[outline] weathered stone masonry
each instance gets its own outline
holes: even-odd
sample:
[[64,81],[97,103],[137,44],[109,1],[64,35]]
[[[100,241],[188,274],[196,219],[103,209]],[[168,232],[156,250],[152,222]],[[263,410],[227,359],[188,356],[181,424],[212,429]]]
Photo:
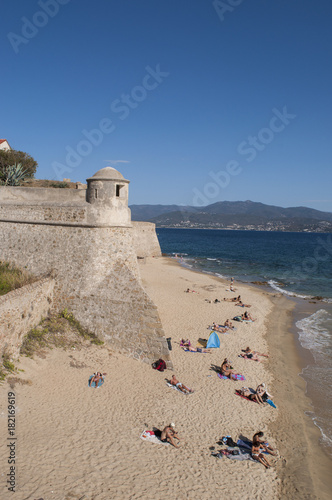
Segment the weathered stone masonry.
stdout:
[[[160,255],[160,249],[153,226],[141,224],[145,231],[143,235],[139,235],[139,223],[132,227],[128,205],[128,182],[114,169],[108,167],[101,170],[88,180],[86,198],[73,190],[75,200],[69,201],[68,190],[42,189],[50,193],[37,194],[33,200],[35,190],[31,188],[29,201],[26,192],[20,197],[19,188],[0,188],[0,259],[12,262],[38,275],[50,272],[55,276],[53,306],[57,311],[67,307],[83,325],[111,344],[119,351],[143,361],[150,362],[162,356],[167,361],[171,360],[156,306],[142,287],[136,256]],[[65,191],[66,199],[61,202],[59,191]],[[52,197],[57,190],[55,202]]]
[[51,277],[47,277],[8,293],[0,298],[0,356],[6,349],[14,358],[18,357],[20,345],[25,334],[33,327],[39,323],[42,318],[47,316],[52,306],[53,299],[54,281]]

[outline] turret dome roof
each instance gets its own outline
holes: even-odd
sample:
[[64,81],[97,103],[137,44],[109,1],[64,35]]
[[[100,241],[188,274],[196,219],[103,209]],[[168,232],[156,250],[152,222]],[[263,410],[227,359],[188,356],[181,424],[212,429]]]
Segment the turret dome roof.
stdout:
[[130,183],[123,176],[119,171],[112,167],[104,167],[99,170],[91,177],[88,178],[87,181],[119,181]]
[[102,180],[124,180],[124,178],[122,174],[118,171],[112,167],[108,166],[99,170],[90,178],[88,180],[92,179],[95,180],[99,179]]

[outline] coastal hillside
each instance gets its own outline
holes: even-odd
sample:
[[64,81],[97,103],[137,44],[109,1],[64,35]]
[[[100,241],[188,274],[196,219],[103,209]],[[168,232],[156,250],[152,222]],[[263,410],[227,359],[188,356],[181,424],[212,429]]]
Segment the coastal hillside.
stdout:
[[332,232],[332,213],[320,211],[306,207],[292,207],[286,208],[249,201],[231,202],[227,201],[219,202],[203,207],[171,205],[130,205],[133,220],[154,222],[157,227],[201,228],[276,231],[299,231],[322,232]]

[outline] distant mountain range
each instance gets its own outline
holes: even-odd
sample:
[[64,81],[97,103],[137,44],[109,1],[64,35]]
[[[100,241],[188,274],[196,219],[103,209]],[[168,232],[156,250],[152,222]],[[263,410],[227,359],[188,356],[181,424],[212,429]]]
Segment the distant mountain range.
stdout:
[[287,231],[332,232],[332,213],[320,211],[306,207],[294,207],[286,208],[249,201],[231,202],[227,201],[219,202],[203,207],[171,205],[131,205],[132,220],[153,222],[159,227],[197,228],[220,229],[260,230]]

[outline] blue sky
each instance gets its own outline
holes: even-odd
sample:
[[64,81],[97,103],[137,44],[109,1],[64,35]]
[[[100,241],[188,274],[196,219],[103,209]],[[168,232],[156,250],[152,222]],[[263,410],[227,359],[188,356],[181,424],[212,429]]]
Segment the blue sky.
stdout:
[[66,177],[83,182],[97,170],[106,166],[116,167],[130,182],[130,204],[190,204],[203,205],[225,200],[249,200],[284,206],[305,206],[332,212],[332,175],[330,150],[332,105],[331,92],[332,3],[328,0],[269,1],[265,0],[120,0],[15,0],[3,0],[1,11],[1,70],[2,101],[0,117],[0,138],[6,138],[14,149],[26,151],[38,161],[37,178],[56,179]]

